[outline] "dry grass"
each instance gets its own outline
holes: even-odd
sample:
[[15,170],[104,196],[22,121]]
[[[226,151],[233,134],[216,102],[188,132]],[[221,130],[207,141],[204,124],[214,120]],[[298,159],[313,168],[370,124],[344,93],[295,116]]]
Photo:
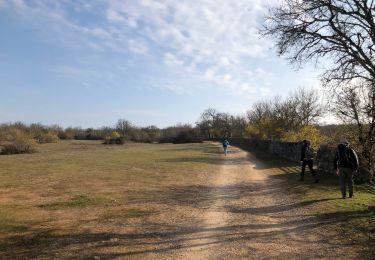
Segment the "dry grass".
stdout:
[[[188,186],[208,182],[210,174],[215,174],[222,156],[220,149],[211,143],[178,145],[166,144],[127,144],[123,146],[107,146],[95,141],[65,141],[57,143],[38,145],[38,153],[25,155],[5,155],[0,157],[0,256],[11,257],[36,256],[56,254],[69,244],[69,248],[75,245],[77,249],[87,247],[87,234],[115,232],[119,230],[123,232],[135,226],[135,222],[146,221],[164,214],[160,206],[165,195],[165,191],[183,184]],[[66,242],[71,240],[80,240],[80,245]]]
[[[0,156],[0,258],[61,258],[105,256],[116,257],[119,252],[127,252],[141,241],[146,250],[158,250],[150,240],[166,247],[171,246],[165,236],[169,236],[178,240],[181,234],[193,232],[194,228],[200,226],[200,211],[204,211],[213,202],[209,188],[213,186],[214,175],[219,171],[223,157],[220,146],[211,143],[175,145],[169,144],[127,144],[123,146],[107,146],[95,141],[68,141],[56,143],[39,145],[38,153],[32,154]],[[328,221],[326,227],[342,232],[343,237],[348,237],[368,250],[368,256],[373,255],[374,232],[374,214],[375,190],[373,186],[357,186],[356,199],[341,201],[336,179],[331,176],[324,176],[320,185],[309,183],[308,175],[304,184],[296,182],[299,169],[297,165],[288,161],[263,158],[267,163],[265,167],[284,184],[286,188],[310,213]]]

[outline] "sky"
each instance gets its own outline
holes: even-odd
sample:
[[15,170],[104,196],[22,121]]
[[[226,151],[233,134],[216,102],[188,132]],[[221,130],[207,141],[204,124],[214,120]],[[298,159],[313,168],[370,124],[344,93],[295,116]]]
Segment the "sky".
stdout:
[[139,126],[155,125],[159,127],[171,126],[180,123],[195,123],[204,109],[211,108],[237,115],[244,115],[254,102],[278,95],[283,97],[299,87],[319,88],[318,70],[308,64],[298,71],[283,58],[276,55],[273,39],[259,36],[259,30],[262,26],[269,7],[275,4],[278,0],[222,0],[90,0],[0,0],[0,122],[22,121],[26,123],[39,122],[46,124],[58,124],[64,127],[73,126],[89,127],[112,126],[119,119],[126,119]]

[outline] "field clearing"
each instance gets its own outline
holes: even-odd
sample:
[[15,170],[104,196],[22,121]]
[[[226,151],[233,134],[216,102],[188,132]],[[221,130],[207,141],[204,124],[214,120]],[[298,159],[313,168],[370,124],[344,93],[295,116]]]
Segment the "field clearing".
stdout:
[[[164,144],[127,144],[123,146],[106,146],[94,141],[63,141],[56,144],[45,144],[38,147],[39,153],[24,155],[9,155],[0,157],[0,254],[18,256],[33,254],[42,255],[55,248],[56,250],[69,239],[87,239],[87,234],[115,232],[124,229],[135,228],[137,224],[168,213],[163,211],[163,203],[178,203],[179,197],[192,195],[178,192],[179,186],[192,187],[200,183],[209,184],[209,176],[219,169],[222,156],[220,148],[212,143],[180,145]],[[175,218],[179,217],[176,212]]]
[[370,185],[356,186],[355,199],[341,201],[336,178],[332,176],[322,176],[322,182],[315,185],[308,174],[304,183],[296,182],[300,168],[295,163],[268,156],[260,151],[253,151],[261,161],[239,149],[232,147],[227,157],[223,156],[220,144],[208,142],[201,144],[131,144],[107,146],[95,141],[64,141],[54,144],[39,145],[39,153],[0,156],[0,258],[18,259],[31,258],[46,259],[55,258],[120,259],[127,258],[168,259],[257,258],[265,256],[279,258],[336,258],[342,254],[344,259],[352,259],[361,255],[363,259],[371,259],[374,253],[374,216],[375,188]]

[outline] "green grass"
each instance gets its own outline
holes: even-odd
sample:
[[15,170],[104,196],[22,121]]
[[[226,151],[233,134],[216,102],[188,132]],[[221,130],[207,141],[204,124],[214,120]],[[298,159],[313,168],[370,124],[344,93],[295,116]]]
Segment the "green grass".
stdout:
[[354,198],[350,199],[342,199],[340,190],[338,177],[332,173],[328,173],[320,172],[321,180],[318,184],[314,183],[311,175],[307,169],[305,176],[305,182],[298,182],[300,171],[300,166],[298,163],[289,161],[284,159],[269,155],[269,152],[255,151],[251,151],[256,157],[264,162],[266,168],[273,172],[273,178],[279,179],[287,191],[298,198],[306,207],[310,213],[330,224],[326,227],[340,232],[344,238],[348,238],[354,243],[364,247],[364,253],[368,256],[375,256],[375,185],[369,184],[355,185],[354,192]]

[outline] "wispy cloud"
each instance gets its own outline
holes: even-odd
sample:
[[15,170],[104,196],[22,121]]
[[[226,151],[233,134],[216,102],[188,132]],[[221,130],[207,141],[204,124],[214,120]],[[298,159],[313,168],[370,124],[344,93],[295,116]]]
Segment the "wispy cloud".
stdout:
[[[145,55],[151,56],[154,63],[165,66],[165,71],[179,77],[173,78],[179,81],[170,84],[169,80],[155,80],[170,91],[181,93],[181,88],[195,88],[190,85],[192,80],[203,81],[207,83],[197,85],[212,86],[235,95],[263,93],[265,87],[260,78],[268,73],[262,68],[252,68],[248,66],[249,62],[266,57],[271,44],[257,34],[257,29],[261,24],[268,5],[278,1],[248,0],[228,1],[204,0],[199,1],[151,0],[132,0],[86,1],[12,0],[9,6],[32,23],[39,23],[53,31],[56,39],[74,48],[89,49],[94,52],[103,51],[115,52],[120,54]],[[70,71],[65,68],[64,74],[77,77],[77,71]],[[0,0],[0,7],[5,7],[4,1]],[[163,77],[163,75],[154,75],[154,77]]]

